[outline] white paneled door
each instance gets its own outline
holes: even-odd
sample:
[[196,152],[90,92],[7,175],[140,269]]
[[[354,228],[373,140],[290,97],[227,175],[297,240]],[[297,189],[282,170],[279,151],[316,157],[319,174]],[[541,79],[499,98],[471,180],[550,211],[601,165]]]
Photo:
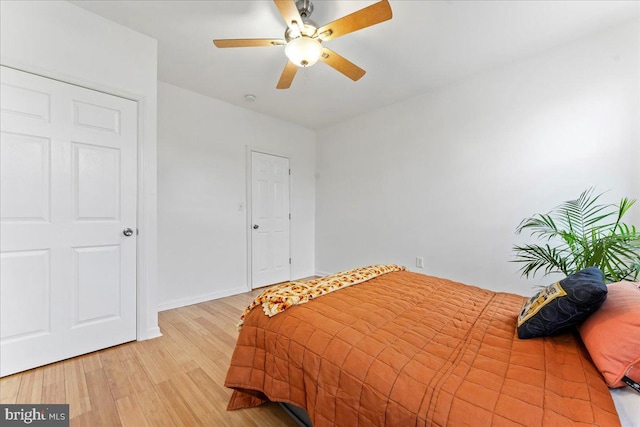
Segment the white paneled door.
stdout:
[[289,169],[289,159],[277,156],[256,152],[252,152],[251,218],[252,228],[251,250],[252,254],[252,289],[272,284],[290,280],[290,250]]
[[137,184],[137,103],[132,101],[7,68],[1,66],[0,168],[0,372],[2,376],[136,339],[136,216]]

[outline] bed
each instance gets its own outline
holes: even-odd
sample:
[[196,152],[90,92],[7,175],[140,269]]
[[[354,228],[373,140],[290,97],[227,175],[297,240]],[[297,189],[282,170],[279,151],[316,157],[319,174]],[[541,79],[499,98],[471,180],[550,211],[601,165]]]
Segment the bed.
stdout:
[[609,390],[590,358],[578,335],[569,333],[543,338],[519,340],[515,331],[516,317],[526,298],[514,294],[495,292],[443,279],[401,270],[386,273],[321,297],[313,297],[305,304],[282,307],[282,312],[271,317],[256,308],[246,313],[224,385],[234,390],[228,406],[230,410],[256,406],[268,400],[285,403],[303,409],[314,426],[364,426],[551,425],[581,425],[618,426],[620,421]]

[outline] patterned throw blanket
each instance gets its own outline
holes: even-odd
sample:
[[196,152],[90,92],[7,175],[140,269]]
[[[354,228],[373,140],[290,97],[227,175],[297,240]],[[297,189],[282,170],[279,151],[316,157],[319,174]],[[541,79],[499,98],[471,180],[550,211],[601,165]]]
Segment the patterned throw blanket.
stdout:
[[303,304],[313,299],[346,287],[358,284],[390,272],[405,271],[405,266],[390,265],[376,265],[350,270],[321,278],[305,281],[296,281],[274,286],[264,291],[254,299],[252,303],[246,308],[240,319],[238,327],[242,326],[246,317],[252,309],[262,304],[264,313],[270,317],[282,312],[295,305]]

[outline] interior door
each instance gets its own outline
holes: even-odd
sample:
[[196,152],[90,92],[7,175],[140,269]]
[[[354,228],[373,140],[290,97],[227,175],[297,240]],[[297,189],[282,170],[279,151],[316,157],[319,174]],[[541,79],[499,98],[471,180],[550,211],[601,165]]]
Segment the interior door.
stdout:
[[0,375],[6,375],[136,339],[136,270],[137,108],[136,102],[3,67],[0,71],[1,88],[0,159]]
[[252,151],[252,183],[251,187],[252,199],[251,213],[252,223],[252,289],[272,284],[290,280],[290,250],[289,169],[289,159],[277,156]]

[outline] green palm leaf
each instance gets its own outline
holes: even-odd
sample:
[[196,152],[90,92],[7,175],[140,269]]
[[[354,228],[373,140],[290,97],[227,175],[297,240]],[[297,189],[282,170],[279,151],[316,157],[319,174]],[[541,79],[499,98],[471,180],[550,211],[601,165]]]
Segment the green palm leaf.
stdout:
[[546,214],[536,214],[530,218],[526,218],[516,227],[516,233],[528,232],[531,236],[547,241],[546,245],[514,245],[515,258],[513,262],[522,263],[520,270],[524,277],[534,276],[541,270],[545,275],[555,272],[561,272],[568,275],[587,267],[596,266],[602,270],[608,282],[623,280],[636,280],[640,274],[640,235],[635,226],[623,223],[622,219],[636,201],[624,197],[618,205],[602,204],[598,201],[604,193],[594,194],[594,189],[590,188],[582,193],[577,199],[564,202]]

